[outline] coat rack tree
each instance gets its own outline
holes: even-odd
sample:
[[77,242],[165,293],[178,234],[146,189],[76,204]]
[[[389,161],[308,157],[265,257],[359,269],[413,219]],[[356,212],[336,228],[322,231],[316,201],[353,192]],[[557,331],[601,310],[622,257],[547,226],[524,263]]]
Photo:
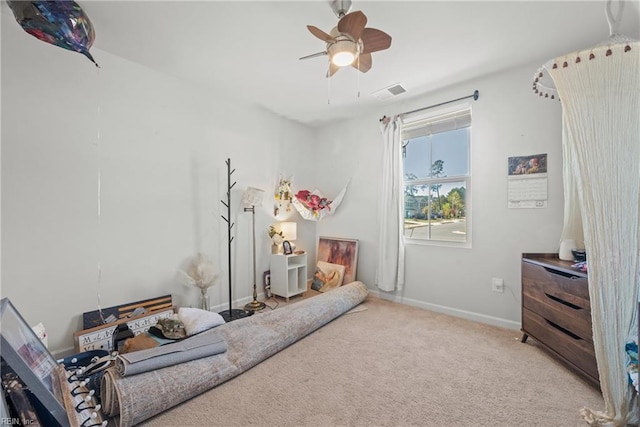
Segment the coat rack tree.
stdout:
[[232,256],[231,246],[234,238],[232,235],[232,230],[235,224],[231,220],[231,189],[235,186],[236,182],[231,183],[231,175],[236,171],[231,169],[231,160],[229,157],[226,161],[227,169],[227,191],[226,193],[227,201],[221,200],[221,202],[227,209],[227,216],[220,215],[227,224],[228,232],[228,280],[229,302],[229,309],[219,313],[226,322],[249,316],[254,313],[241,309],[233,309],[232,306],[233,301],[232,294]]

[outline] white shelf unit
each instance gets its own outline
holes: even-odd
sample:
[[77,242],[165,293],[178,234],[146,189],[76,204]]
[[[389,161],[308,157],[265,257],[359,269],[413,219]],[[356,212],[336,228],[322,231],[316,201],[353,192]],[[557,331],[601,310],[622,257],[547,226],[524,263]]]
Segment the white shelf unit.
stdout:
[[289,255],[279,254],[272,254],[270,261],[270,269],[271,291],[273,294],[284,298],[288,301],[290,297],[303,293],[307,291],[307,253]]

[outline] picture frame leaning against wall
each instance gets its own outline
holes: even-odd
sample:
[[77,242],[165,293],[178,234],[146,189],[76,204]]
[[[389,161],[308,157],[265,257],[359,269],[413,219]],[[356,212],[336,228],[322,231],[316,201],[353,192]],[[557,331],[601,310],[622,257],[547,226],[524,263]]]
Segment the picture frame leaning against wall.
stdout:
[[320,236],[318,241],[317,258],[317,262],[321,261],[345,266],[344,278],[341,284],[347,284],[357,280],[358,243],[357,239],[340,238]]

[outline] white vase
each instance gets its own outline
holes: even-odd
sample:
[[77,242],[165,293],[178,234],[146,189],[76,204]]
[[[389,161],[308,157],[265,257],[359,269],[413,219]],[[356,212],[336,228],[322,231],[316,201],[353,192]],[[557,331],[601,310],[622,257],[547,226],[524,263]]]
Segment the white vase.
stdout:
[[571,239],[566,239],[561,241],[558,255],[561,260],[569,261],[573,261],[574,258],[571,250],[576,248],[576,244],[575,240]]
[[201,309],[209,311],[209,298],[208,293],[206,288],[202,289],[201,290]]

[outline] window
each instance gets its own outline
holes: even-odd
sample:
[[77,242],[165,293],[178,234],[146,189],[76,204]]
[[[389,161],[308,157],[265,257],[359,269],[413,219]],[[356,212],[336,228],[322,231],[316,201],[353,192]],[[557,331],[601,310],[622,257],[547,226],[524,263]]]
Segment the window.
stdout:
[[470,186],[470,145],[471,111],[469,106],[459,106],[455,109],[413,119],[404,119],[402,131],[403,148],[404,194],[404,237],[410,242],[434,242],[468,246],[470,242],[468,234],[470,206],[468,190]]

